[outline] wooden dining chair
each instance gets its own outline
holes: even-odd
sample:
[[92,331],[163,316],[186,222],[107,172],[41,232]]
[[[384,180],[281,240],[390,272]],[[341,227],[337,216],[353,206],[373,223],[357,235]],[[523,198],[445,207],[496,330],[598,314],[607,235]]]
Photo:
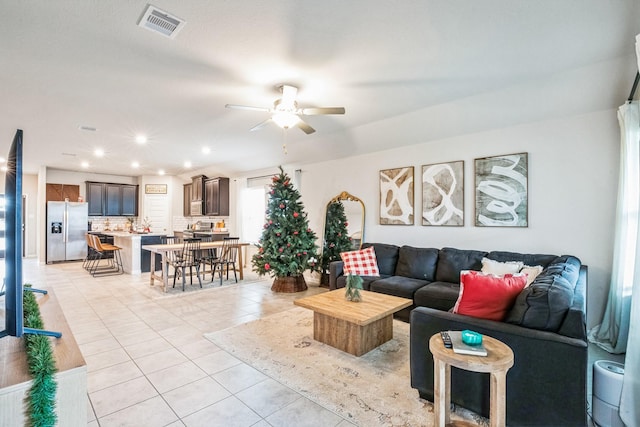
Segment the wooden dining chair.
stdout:
[[[217,248],[208,248],[206,249],[202,249],[200,255],[200,260],[202,264],[203,268],[202,273],[204,279],[206,279],[206,268],[209,264],[211,275],[211,279],[213,282],[214,278],[213,262],[217,259]],[[202,237],[202,243],[210,242],[214,241],[212,236],[207,237]]]
[[226,268],[226,279],[229,280],[229,271],[232,267],[236,284],[238,282],[237,275],[236,261],[239,248],[239,238],[235,237],[223,238],[223,244],[218,258],[213,261],[212,270],[213,268],[212,277],[212,281],[215,274],[216,270],[220,269],[220,285],[222,285],[222,279],[223,273]]
[[[173,287],[175,288],[177,275],[181,275],[182,283],[182,290],[185,291],[186,277],[186,269],[189,268],[190,274],[195,266],[197,278],[201,288],[202,288],[202,282],[200,276],[200,265],[201,263],[199,259],[200,245],[200,239],[184,239],[182,251],[180,252],[174,252],[174,260],[168,259],[169,264],[174,267]],[[193,281],[191,277],[191,285]]]
[[175,236],[161,236],[161,244],[174,244],[181,243],[180,238]]

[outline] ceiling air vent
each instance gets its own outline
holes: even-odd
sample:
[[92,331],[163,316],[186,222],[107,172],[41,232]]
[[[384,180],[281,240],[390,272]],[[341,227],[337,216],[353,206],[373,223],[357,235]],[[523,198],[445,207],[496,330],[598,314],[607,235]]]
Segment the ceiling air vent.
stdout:
[[151,5],[149,5],[138,23],[139,26],[158,33],[173,39],[186,23],[185,21],[179,18],[157,8]]

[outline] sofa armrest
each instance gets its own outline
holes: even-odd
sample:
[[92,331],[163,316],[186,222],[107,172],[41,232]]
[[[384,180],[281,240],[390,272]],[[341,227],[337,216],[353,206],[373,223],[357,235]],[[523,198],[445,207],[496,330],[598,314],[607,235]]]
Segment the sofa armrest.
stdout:
[[343,275],[343,269],[344,265],[343,261],[334,261],[329,264],[329,287],[331,291],[337,289],[337,278]]
[[[470,329],[497,339],[508,345],[514,351],[514,365],[507,373],[507,425],[547,425],[586,426],[587,341],[564,336],[556,333],[525,328],[515,325],[460,315],[420,306],[410,313],[410,351],[411,385],[419,391],[421,397],[433,401],[433,357],[428,347],[429,337],[443,330],[457,330]],[[489,415],[489,379],[486,375],[460,370],[452,370],[451,401],[485,416]]]
[[558,333],[566,336],[580,339],[585,341],[587,340],[586,323],[586,295],[588,267],[582,264],[574,292],[574,298],[571,306],[568,310],[564,320],[559,329]]

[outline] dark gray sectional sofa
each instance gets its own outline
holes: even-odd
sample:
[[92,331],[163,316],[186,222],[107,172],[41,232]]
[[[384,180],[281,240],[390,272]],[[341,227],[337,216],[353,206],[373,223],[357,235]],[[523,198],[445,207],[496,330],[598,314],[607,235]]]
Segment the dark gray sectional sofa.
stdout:
[[[433,402],[433,359],[428,347],[429,338],[440,331],[470,329],[495,338],[509,345],[514,352],[515,362],[507,376],[507,426],[586,426],[587,349],[586,326],[586,300],[587,268],[577,257],[493,251],[489,252],[448,248],[421,248],[373,243],[362,247],[374,246],[381,277],[364,277],[363,289],[413,299],[414,305],[398,313],[397,318],[410,322],[411,385],[418,390],[421,397]],[[521,261],[528,266],[541,265],[545,268],[532,284],[521,292],[511,310],[502,322],[482,319],[451,313],[459,292],[460,270],[480,270],[483,257],[498,261]],[[489,413],[489,375],[452,369],[451,401],[487,417]],[[338,261],[330,264],[330,289],[336,289],[346,285],[342,262]]]

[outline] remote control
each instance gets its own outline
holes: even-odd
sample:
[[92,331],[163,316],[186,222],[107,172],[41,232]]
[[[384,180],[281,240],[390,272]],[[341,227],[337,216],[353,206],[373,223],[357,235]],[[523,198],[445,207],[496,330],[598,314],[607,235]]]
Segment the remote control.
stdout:
[[452,348],[452,344],[451,339],[447,331],[441,331],[441,337],[444,344],[445,348]]

